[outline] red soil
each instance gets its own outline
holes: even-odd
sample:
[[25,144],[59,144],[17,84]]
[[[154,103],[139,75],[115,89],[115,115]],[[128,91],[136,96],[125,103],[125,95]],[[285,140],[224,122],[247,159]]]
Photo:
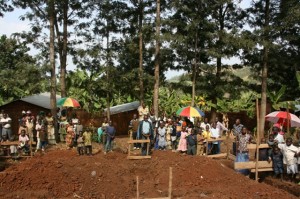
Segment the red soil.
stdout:
[[0,173],[0,198],[92,198],[105,198],[109,199],[114,198],[136,198],[136,176],[139,176],[139,190],[141,198],[162,197],[167,197],[168,193],[169,179],[169,167],[172,167],[173,173],[173,179],[172,198],[248,198],[298,198],[285,191],[263,183],[258,183],[239,174],[229,168],[226,161],[223,162],[204,157],[183,155],[169,151],[155,151],[152,155],[152,159],[136,160],[127,160],[127,155],[123,153],[119,150],[106,155],[99,153],[92,156],[77,156],[75,150],[52,150],[44,154],[35,156],[26,160],[14,164],[4,171]]

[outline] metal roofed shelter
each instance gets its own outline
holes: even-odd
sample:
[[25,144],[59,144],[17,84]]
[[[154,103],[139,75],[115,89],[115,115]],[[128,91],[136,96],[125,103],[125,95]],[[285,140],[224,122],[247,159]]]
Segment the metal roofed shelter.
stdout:
[[[18,130],[19,126],[18,120],[21,116],[22,111],[26,111],[30,110],[35,117],[40,111],[44,111],[46,113],[50,111],[50,93],[40,93],[42,94],[38,94],[30,96],[25,97],[5,104],[1,106],[0,105],[0,109],[5,111],[9,116],[12,120],[12,131],[13,135],[17,135]],[[57,100],[61,98],[58,94],[56,97]]]

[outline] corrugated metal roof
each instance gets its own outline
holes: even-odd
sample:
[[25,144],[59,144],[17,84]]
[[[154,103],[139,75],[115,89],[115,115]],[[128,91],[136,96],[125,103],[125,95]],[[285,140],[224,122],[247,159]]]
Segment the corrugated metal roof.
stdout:
[[[47,93],[43,93],[35,95],[30,96],[20,99],[22,101],[42,107],[49,109],[51,109],[50,104],[50,94],[48,91]],[[56,100],[60,100],[58,99],[62,98],[58,95],[56,95]]]
[[[111,107],[110,108],[110,114],[112,115],[117,114],[123,112],[125,112],[133,110],[138,109],[138,108],[140,104],[140,102],[139,101],[135,101],[133,102],[124,104]],[[105,112],[108,109],[104,109]]]

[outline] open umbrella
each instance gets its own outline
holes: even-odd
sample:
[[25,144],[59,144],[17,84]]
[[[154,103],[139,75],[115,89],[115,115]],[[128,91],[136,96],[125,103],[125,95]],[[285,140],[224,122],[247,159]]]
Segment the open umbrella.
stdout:
[[61,98],[59,101],[58,99],[57,106],[68,107],[80,107],[80,105],[78,101],[74,99],[69,97],[64,97],[66,98]]
[[188,117],[203,117],[205,115],[204,112],[203,112],[199,109],[195,107],[189,106],[181,108],[175,113],[178,115]]
[[290,125],[288,126],[293,127],[300,127],[300,119],[295,115],[288,112],[282,111],[275,111],[265,116],[265,118],[266,120],[271,122],[274,123],[284,124],[289,123]]

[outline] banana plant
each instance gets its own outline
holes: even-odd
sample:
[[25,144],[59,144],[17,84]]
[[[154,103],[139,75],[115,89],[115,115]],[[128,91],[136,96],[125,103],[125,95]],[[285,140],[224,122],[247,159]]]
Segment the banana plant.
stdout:
[[282,85],[279,91],[277,93],[276,91],[270,92],[271,91],[267,90],[267,95],[272,103],[272,108],[276,110],[279,110],[280,108],[280,104],[278,103],[280,99],[281,99],[284,94],[286,90],[286,85]]

